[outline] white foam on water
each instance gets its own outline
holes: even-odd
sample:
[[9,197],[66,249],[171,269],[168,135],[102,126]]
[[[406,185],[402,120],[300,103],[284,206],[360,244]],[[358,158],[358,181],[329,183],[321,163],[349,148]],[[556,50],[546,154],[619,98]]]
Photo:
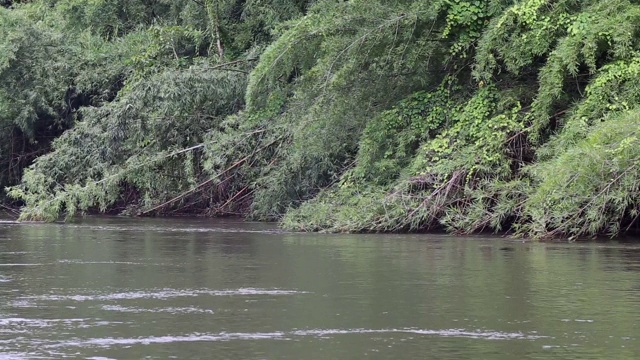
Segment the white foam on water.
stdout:
[[291,332],[292,335],[299,336],[325,336],[351,334],[387,334],[391,333],[412,334],[432,336],[469,338],[495,340],[517,340],[522,339],[529,340],[545,338],[545,336],[526,334],[519,332],[513,333],[494,331],[473,331],[462,329],[452,329],[434,330],[407,328],[401,329],[348,329],[344,330],[340,329],[325,329],[299,330]]
[[263,333],[230,333],[208,334],[195,334],[180,336],[159,336],[132,338],[97,338],[82,340],[79,339],[63,342],[59,344],[47,346],[48,347],[89,347],[93,346],[98,347],[124,346],[162,344],[170,343],[193,342],[210,342],[240,340],[245,340],[284,339],[285,333],[280,332]]
[[148,309],[148,308],[127,307],[115,305],[105,305],[100,308],[103,310],[110,311],[114,311],[128,313],[161,313],[180,314],[203,313],[210,314],[214,314],[214,311],[209,309],[203,309],[192,307],[177,307],[155,308]]
[[256,295],[277,296],[304,294],[308,292],[294,290],[272,289],[248,288],[239,288],[241,289],[227,290],[186,289],[188,290],[167,289],[163,289],[148,291],[135,291],[106,294],[84,295],[44,295],[25,297],[22,299],[31,300],[60,301],[74,301],[78,302],[91,301],[131,300],[134,299],[165,299],[181,297],[214,296],[252,296]]
[[425,329],[402,328],[400,329],[320,329],[266,332],[246,333],[213,333],[207,334],[197,333],[185,335],[140,337],[136,338],[105,338],[77,339],[66,341],[56,344],[46,346],[55,348],[72,347],[103,347],[145,345],[192,342],[210,342],[244,340],[290,340],[300,337],[321,337],[358,334],[408,334],[439,337],[451,337],[487,340],[533,340],[549,337],[543,336],[526,334],[518,332],[514,333],[495,331],[479,331],[460,329],[429,330]]
[[0,318],[0,327],[9,327],[9,330],[19,330],[25,328],[45,328],[55,326],[60,324],[67,325],[78,325],[90,320],[91,319],[38,319],[22,318],[15,317],[11,318]]
[[[4,329],[0,328],[0,334],[9,334],[13,335],[20,334],[29,334],[32,332],[31,331],[24,329]],[[8,343],[12,341],[6,340],[0,340],[0,343]],[[0,358],[1,360],[1,356]]]
[[38,305],[31,301],[20,299],[22,300],[16,300],[12,301],[7,305],[12,308],[33,308],[38,307]]
[[[3,351],[0,355],[0,359],[5,360],[15,360],[36,359],[54,359],[53,357],[37,355],[32,353],[28,353],[8,352]],[[1,352],[2,348],[0,348]]]
[[0,264],[0,266],[12,267],[13,266],[42,266],[49,265],[51,264],[41,263],[14,263],[12,264]]
[[65,319],[39,319],[12,317],[5,318],[0,318],[0,333],[8,333],[15,334],[28,332],[34,329],[43,329],[55,327],[57,328],[62,327],[78,329],[76,328],[87,328],[112,325],[115,324],[124,324],[121,322],[117,322],[92,319],[75,318]]
[[272,234],[284,234],[288,232],[277,228],[273,229],[253,230],[238,228],[201,227],[189,227],[179,228],[155,226],[138,226],[134,227],[120,226],[115,225],[111,226],[85,225],[74,225],[66,224],[65,227],[70,228],[79,228],[102,231],[118,231],[151,232],[171,232],[204,233],[249,233]]
[[574,322],[589,323],[593,323],[594,321],[595,320],[587,319],[561,319],[562,322]]
[[68,264],[114,264],[135,265],[154,265],[152,264],[148,264],[136,262],[116,261],[88,261],[72,259],[64,259],[56,261],[59,263]]
[[0,275],[0,283],[7,283],[12,281],[12,278],[6,276]]

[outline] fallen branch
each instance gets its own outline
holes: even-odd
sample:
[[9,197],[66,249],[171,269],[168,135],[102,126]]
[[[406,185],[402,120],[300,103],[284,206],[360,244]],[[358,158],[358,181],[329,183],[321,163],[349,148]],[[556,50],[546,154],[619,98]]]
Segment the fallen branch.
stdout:
[[[223,204],[217,207],[215,211],[216,213],[221,212],[222,209],[226,206],[232,202],[236,199],[245,191],[248,189],[248,186],[245,186],[244,188],[237,192],[234,196],[229,199]],[[247,195],[253,193],[253,189],[246,194]]]
[[19,210],[2,204],[0,204],[0,208],[2,208],[8,213],[12,216],[16,216],[16,219],[19,214]]
[[219,178],[221,175],[225,174],[246,162],[250,158],[254,156],[254,155],[279,141],[281,139],[277,139],[257,149],[252,153],[239,160],[218,174],[192,188],[165,202],[150,209],[143,211],[138,214],[139,216],[143,216],[155,211],[159,210],[194,193],[198,191]]
[[[211,178],[205,181],[173,198],[163,203],[145,211],[138,214],[141,216],[143,216],[155,211],[161,209],[194,193],[211,183],[215,180],[219,178],[219,175]],[[231,170],[245,162],[251,155],[249,155],[238,161],[223,171],[221,174],[223,174]]]

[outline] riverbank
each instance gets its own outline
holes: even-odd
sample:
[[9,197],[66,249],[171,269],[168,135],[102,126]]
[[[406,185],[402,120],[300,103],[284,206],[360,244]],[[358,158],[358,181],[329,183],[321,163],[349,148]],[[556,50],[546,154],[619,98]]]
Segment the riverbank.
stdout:
[[165,215],[182,213],[206,216],[238,215],[255,220],[280,221],[287,230],[357,232],[446,232],[464,234],[488,231],[533,238],[615,236],[637,230],[640,205],[640,141],[635,131],[640,125],[640,86],[640,6],[627,0],[582,2],[533,0],[509,2],[499,0],[411,2],[399,1],[181,1],[159,4],[142,1],[102,1],[63,0],[0,3],[0,30],[8,35],[0,44],[8,51],[0,55],[0,125],[10,130],[0,133],[0,184],[11,198],[23,203],[21,219],[52,221],[84,212]]

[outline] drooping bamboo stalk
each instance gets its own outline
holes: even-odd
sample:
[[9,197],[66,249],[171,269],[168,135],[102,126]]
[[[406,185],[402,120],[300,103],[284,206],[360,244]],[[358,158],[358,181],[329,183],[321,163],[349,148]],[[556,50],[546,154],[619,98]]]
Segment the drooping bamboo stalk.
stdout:
[[188,196],[197,192],[221,177],[223,175],[243,164],[248,160],[261,151],[269,147],[279,141],[281,139],[277,139],[263,146],[256,149],[250,154],[237,161],[222,171],[218,174],[188,190],[165,202],[147,210],[141,212],[139,215],[143,216],[153,212],[159,210],[176,202]]
[[217,49],[217,53],[220,60],[224,59],[224,48],[221,37],[221,27],[219,13],[220,9],[218,0],[206,0],[206,8],[207,14],[209,18],[210,23],[209,27],[210,27],[209,31],[214,37]]

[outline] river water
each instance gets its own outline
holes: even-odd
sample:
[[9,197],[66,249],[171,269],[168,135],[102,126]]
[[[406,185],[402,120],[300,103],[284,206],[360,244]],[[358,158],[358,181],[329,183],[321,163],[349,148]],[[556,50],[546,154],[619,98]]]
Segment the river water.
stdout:
[[619,243],[541,244],[486,237],[461,238],[429,235],[334,235],[283,233],[268,225],[219,220],[92,218],[69,224],[0,224],[0,359],[62,358],[117,359],[145,358],[274,359],[632,359],[640,357],[640,245]]

